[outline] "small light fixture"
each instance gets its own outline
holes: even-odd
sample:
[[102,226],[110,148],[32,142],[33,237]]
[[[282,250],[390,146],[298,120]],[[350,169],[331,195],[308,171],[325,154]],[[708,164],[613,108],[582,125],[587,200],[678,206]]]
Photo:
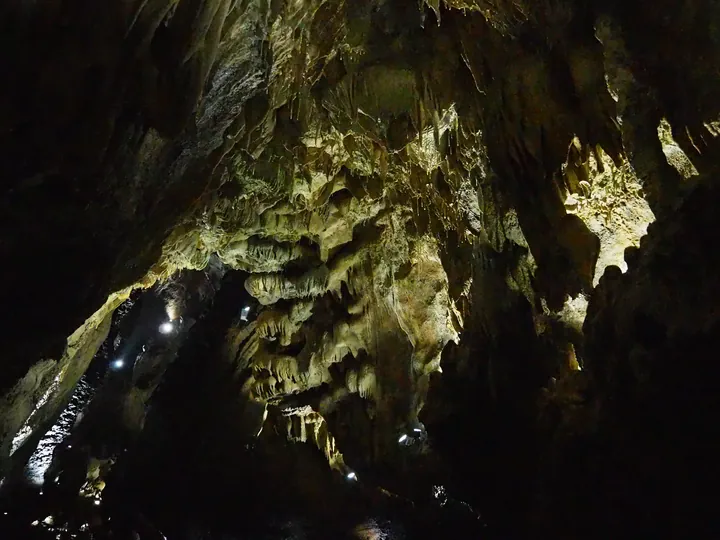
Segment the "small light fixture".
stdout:
[[421,433],[422,431],[422,429],[418,428],[414,428],[413,431],[417,433]]
[[250,306],[244,306],[241,312],[241,317],[240,317],[242,321],[248,321],[248,317],[250,312]]
[[[112,362],[112,367],[117,370],[117,369],[121,369],[124,365],[124,361],[122,358],[118,358]],[[71,446],[68,446],[68,448],[71,448]]]
[[408,438],[407,434],[403,434],[398,440],[398,443],[402,443],[406,441]]
[[348,480],[357,481],[357,476],[355,472],[351,471],[346,476],[346,477]]
[[174,327],[173,323],[171,321],[167,321],[163,323],[162,323],[159,328],[160,333],[165,334],[169,334],[173,331]]
[[98,506],[102,503],[101,502],[99,499],[95,499],[94,501],[94,505],[97,506]]

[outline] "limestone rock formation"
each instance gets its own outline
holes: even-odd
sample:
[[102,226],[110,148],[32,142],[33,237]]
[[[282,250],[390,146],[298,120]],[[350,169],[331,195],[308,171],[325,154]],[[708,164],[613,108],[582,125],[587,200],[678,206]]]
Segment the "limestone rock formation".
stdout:
[[[93,464],[83,492],[107,485],[112,494],[148,483],[157,494],[172,491],[146,478],[154,463],[180,439],[187,445],[177,456],[213,472],[192,476],[198,491],[225,488],[219,471],[232,468],[235,481],[259,481],[232,457],[241,454],[282,485],[270,463],[284,464],[300,485],[315,475],[314,498],[341,476],[389,505],[419,504],[443,483],[513,536],[610,537],[630,526],[660,534],[652,516],[671,515],[677,535],[693,517],[700,533],[710,515],[694,496],[676,506],[652,494],[656,483],[643,477],[669,472],[665,495],[691,492],[716,470],[706,447],[714,433],[708,418],[690,420],[694,410],[716,411],[714,370],[699,361],[714,350],[716,281],[712,244],[702,238],[714,229],[720,123],[720,7],[715,1],[429,0],[144,0],[41,3],[11,0],[0,6],[0,68],[9,82],[0,89],[0,143],[3,167],[1,255],[6,271],[1,301],[8,315],[0,330],[0,477],[14,485],[35,447],[66,406],[78,381],[111,350],[127,345],[128,380],[102,368],[95,395],[68,435],[85,454],[57,454],[50,477],[68,460]],[[128,298],[163,299],[153,316],[114,311]],[[643,434],[677,412],[688,421],[667,420],[680,450],[658,435]],[[614,482],[649,500],[646,513],[630,494],[613,501]],[[156,350],[154,333],[164,319],[177,332]],[[672,462],[691,459],[694,451],[702,458],[685,473]],[[657,447],[657,460],[622,479]],[[583,479],[592,484],[594,505],[581,497]],[[605,510],[619,520],[593,530]],[[121,319],[143,331],[118,330]],[[634,449],[625,456],[612,447],[621,444]]]

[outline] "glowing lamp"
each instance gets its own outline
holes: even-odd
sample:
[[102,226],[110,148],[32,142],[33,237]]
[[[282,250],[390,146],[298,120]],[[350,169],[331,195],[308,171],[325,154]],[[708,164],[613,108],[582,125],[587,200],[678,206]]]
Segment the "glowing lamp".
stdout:
[[162,323],[159,328],[159,332],[163,334],[168,334],[172,332],[174,328],[174,326],[171,321],[167,321],[163,323]]

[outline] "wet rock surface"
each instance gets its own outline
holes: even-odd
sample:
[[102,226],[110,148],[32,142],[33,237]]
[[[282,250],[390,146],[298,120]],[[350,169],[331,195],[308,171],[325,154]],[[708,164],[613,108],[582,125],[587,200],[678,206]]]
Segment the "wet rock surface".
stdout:
[[[0,247],[6,285],[0,297],[8,315],[0,327],[0,491],[14,500],[9,526],[55,517],[31,534],[139,534],[143,538],[227,534],[420,538],[429,531],[481,539],[490,529],[515,537],[605,538],[626,533],[679,536],[711,530],[712,506],[699,493],[713,487],[717,376],[714,372],[717,272],[711,239],[716,223],[720,99],[720,13],[715,2],[464,0],[281,1],[171,0],[35,3],[15,0],[0,6],[0,67],[10,82],[0,89],[0,152],[2,172]],[[23,470],[56,444],[40,498],[23,482]],[[294,511],[272,521],[281,503]],[[84,384],[92,386],[92,399],[79,399]],[[56,421],[68,424],[53,438]]]

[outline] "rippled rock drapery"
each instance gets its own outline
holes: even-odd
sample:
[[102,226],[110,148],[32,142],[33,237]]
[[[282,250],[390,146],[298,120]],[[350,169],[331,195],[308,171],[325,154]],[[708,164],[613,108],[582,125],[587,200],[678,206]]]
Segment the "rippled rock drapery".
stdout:
[[[0,29],[11,46],[1,49],[0,64],[15,83],[0,89],[5,225],[0,242],[8,280],[1,301],[16,313],[0,334],[6,358],[0,381],[4,394],[0,460],[6,462],[19,431],[39,427],[34,410],[57,407],[83,371],[83,359],[98,346],[97,320],[113,311],[117,291],[151,284],[183,268],[202,269],[214,253],[225,265],[249,274],[244,287],[258,302],[252,321],[236,321],[227,331],[224,353],[235,375],[248,433],[256,433],[267,422],[293,439],[316,443],[333,467],[378,467],[403,460],[396,441],[426,414],[440,418],[464,399],[448,391],[426,410],[432,381],[444,381],[441,360],[450,362],[464,392],[481,383],[480,408],[499,403],[514,410],[508,422],[544,413],[536,398],[575,393],[577,380],[610,397],[618,393],[613,367],[598,361],[597,342],[613,308],[602,300],[624,249],[629,273],[621,279],[641,283],[651,271],[634,265],[648,255],[640,240],[653,214],[671,224],[674,206],[699,180],[681,172],[695,168],[704,179],[714,170],[719,99],[717,6],[709,1],[686,3],[465,0],[303,1],[157,0],[96,5],[56,2],[46,9],[21,1],[0,7]],[[60,369],[72,370],[73,376],[52,385]],[[658,127],[671,131],[672,145],[658,137]],[[587,296],[590,313],[583,335],[582,318]],[[20,330],[32,331],[37,339],[19,340]],[[79,334],[84,355],[73,356]],[[46,305],[62,312],[48,317]],[[706,256],[693,253],[701,267]]]

